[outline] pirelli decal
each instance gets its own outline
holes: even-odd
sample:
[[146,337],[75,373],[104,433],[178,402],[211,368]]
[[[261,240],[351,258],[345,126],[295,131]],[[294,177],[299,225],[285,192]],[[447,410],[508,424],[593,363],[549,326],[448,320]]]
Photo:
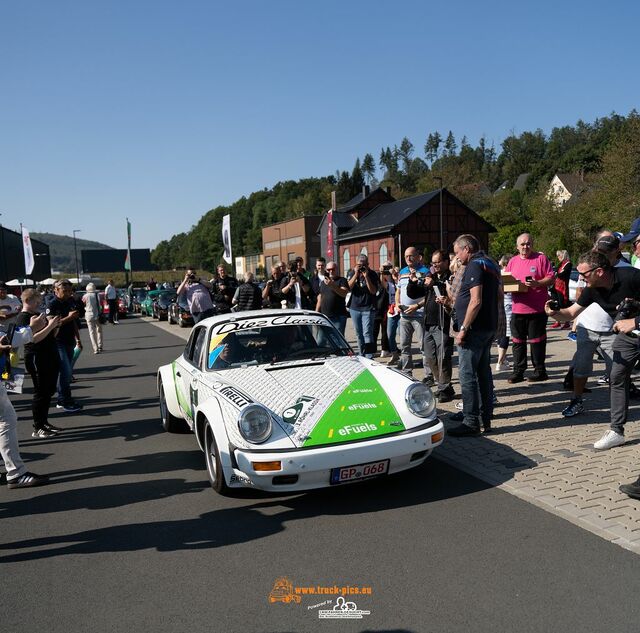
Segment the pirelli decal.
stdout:
[[253,401],[247,396],[235,388],[231,386],[224,386],[218,391],[221,395],[227,399],[239,408],[241,408],[248,404],[251,404]]

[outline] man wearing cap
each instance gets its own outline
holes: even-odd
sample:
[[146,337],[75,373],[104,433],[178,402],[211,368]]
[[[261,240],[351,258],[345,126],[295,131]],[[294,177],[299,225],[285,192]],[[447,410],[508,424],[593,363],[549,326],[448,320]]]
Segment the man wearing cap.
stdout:
[[0,323],[7,325],[15,322],[17,316],[21,310],[22,305],[20,300],[12,294],[8,294],[8,287],[5,282],[1,281],[0,284]]
[[531,357],[534,373],[527,378],[528,382],[540,382],[548,379],[545,363],[546,353],[546,332],[547,316],[545,312],[545,304],[548,299],[548,287],[554,283],[554,272],[550,262],[544,254],[533,250],[533,240],[531,234],[523,233],[517,239],[518,254],[509,261],[505,269],[516,279],[527,287],[527,292],[512,292],[512,310],[511,327],[513,346],[514,372],[508,379],[509,384],[523,382],[527,363],[527,340],[531,349]]
[[76,345],[82,350],[78,321],[79,314],[72,296],[72,285],[68,279],[57,280],[54,286],[54,298],[50,301],[46,311],[47,315],[60,317],[58,334],[56,338],[56,344],[60,361],[60,370],[58,382],[58,394],[57,407],[71,413],[79,411],[83,408],[73,400],[71,392],[72,364],[73,352]]

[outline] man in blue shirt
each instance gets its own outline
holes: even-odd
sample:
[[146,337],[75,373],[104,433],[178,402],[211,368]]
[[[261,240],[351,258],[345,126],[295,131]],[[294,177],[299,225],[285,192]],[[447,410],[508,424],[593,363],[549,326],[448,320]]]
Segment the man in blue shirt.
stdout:
[[401,313],[399,328],[401,353],[400,368],[410,374],[413,370],[412,347],[412,342],[414,331],[417,335],[420,351],[423,355],[423,364],[425,371],[425,378],[423,382],[430,386],[434,384],[434,379],[427,360],[424,356],[423,342],[424,336],[423,322],[424,318],[424,307],[417,307],[421,300],[410,298],[407,293],[407,287],[410,281],[416,282],[424,279],[430,272],[422,260],[422,256],[415,247],[411,246],[406,249],[404,254],[406,266],[400,270],[396,293],[396,303]]
[[461,387],[463,404],[463,424],[447,430],[448,435],[460,437],[480,435],[480,423],[486,433],[490,431],[493,408],[493,382],[491,370],[490,354],[497,327],[500,271],[496,263],[482,252],[477,238],[471,235],[462,235],[454,242],[454,252],[462,264],[466,265],[460,288],[456,297],[455,306],[456,323],[453,328],[457,330],[455,341],[458,347],[459,365],[459,378]]

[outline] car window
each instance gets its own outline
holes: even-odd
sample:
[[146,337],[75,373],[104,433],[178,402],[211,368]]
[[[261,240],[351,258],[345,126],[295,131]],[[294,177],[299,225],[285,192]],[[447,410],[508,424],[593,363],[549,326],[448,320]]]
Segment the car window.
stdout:
[[188,360],[194,365],[198,367],[202,367],[202,357],[206,339],[206,327],[201,327],[196,329],[193,336],[194,340]]
[[274,327],[262,327],[239,330],[220,335],[212,333],[208,347],[207,368],[214,371],[246,365],[251,365],[275,363],[291,360],[298,360],[330,355],[345,355],[351,353],[349,346],[336,329],[328,325],[285,325]]

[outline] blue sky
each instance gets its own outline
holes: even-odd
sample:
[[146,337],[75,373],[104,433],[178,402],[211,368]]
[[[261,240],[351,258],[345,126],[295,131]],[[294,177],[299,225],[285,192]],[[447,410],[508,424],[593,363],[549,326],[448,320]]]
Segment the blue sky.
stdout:
[[122,248],[126,245],[125,216],[133,222],[133,247],[153,247],[161,240],[190,228],[207,210],[283,180],[325,175],[353,167],[356,158],[370,151],[377,160],[381,147],[397,144],[407,135],[420,153],[429,132],[453,130],[458,140],[465,134],[473,145],[483,134],[498,147],[508,133],[568,124],[640,107],[640,84],[638,80],[640,4],[633,2],[481,2],[273,1],[55,0],[3,0],[0,4],[0,220],[4,226],[67,234],[80,228],[79,236]]

